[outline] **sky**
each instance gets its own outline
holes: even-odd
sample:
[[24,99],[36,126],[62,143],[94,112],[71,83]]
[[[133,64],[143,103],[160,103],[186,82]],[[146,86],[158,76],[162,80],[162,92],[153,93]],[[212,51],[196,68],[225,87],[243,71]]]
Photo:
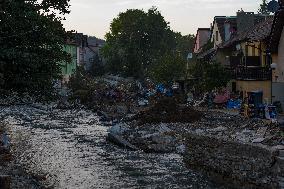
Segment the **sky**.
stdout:
[[256,12],[260,4],[261,0],[70,0],[71,8],[71,13],[66,16],[66,20],[63,23],[67,30],[74,30],[80,33],[84,33],[84,34],[98,37],[104,39],[105,34],[109,31],[109,27],[111,22],[120,12],[124,12],[128,9],[138,8],[139,9],[147,10],[153,6],[157,7],[167,22],[170,22],[171,29],[177,32],[180,32],[184,35],[191,34],[195,34],[198,28],[209,28],[213,20],[214,16],[232,16],[236,14],[236,12],[242,8],[245,11]]

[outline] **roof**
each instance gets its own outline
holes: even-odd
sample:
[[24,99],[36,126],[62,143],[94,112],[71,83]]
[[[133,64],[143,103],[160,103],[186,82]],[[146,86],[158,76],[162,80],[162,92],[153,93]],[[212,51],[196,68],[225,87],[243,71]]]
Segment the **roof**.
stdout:
[[198,28],[198,30],[196,31],[205,30],[210,31],[212,29],[208,28]]
[[[193,53],[195,48],[196,47],[197,41],[197,37],[200,31],[204,31],[211,32],[211,29],[209,28],[198,28],[197,33],[195,36],[194,43],[194,44],[192,48]],[[207,42],[209,39],[211,38],[207,39]]]
[[221,36],[222,41],[226,40],[225,39],[225,33],[224,24],[225,22],[229,22],[230,23],[232,27],[236,27],[237,29],[237,17],[235,16],[228,17],[224,16],[217,16],[215,17],[214,18],[214,24],[216,23],[220,34]]
[[269,47],[268,47],[271,51],[272,52],[278,52],[278,48],[280,39],[282,34],[282,31],[284,27],[284,0],[282,0],[282,8],[281,8],[275,13],[275,17],[274,19],[272,28],[270,36]]
[[283,10],[284,6],[284,0],[280,0],[278,1],[280,6],[280,8],[281,6]]
[[271,17],[268,17],[267,19],[257,24],[250,29],[240,33],[235,34],[237,35],[232,36],[230,40],[223,43],[220,47],[221,48],[230,47],[228,46],[234,45],[239,42],[242,41],[248,40],[249,41],[259,41],[266,40],[270,35],[271,29],[273,24],[273,20],[275,20]]
[[197,56],[197,59],[201,59],[212,55],[216,52],[216,49],[212,48],[213,49],[210,49],[202,53]]

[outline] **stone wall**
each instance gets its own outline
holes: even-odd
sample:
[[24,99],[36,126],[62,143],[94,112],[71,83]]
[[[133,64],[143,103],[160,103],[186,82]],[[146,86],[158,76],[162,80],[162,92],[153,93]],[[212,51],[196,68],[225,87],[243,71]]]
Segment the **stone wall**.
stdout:
[[279,180],[280,176],[283,176],[284,170],[284,166],[282,166],[279,155],[279,150],[276,148],[267,147],[263,145],[258,145],[248,144],[220,139],[210,136],[202,136],[195,134],[188,134],[186,145],[187,145],[184,160],[188,167],[205,173],[217,183],[224,184],[229,188],[244,188],[248,189],[261,188],[265,188],[269,189],[280,188],[280,184]]

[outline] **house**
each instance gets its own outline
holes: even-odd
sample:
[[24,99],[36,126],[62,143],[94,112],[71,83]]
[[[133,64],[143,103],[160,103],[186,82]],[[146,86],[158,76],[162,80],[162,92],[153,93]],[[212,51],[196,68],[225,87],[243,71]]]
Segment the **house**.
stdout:
[[212,27],[211,40],[214,46],[212,47],[215,49],[217,49],[221,44],[231,38],[230,37],[230,36],[233,31],[236,30],[236,16],[232,16],[228,17],[224,16],[215,16],[214,19]]
[[196,54],[200,52],[201,52],[203,46],[206,45],[210,38],[211,34],[211,29],[209,28],[198,28],[197,33],[195,39],[194,50],[192,51]]
[[267,17],[267,18],[253,26],[239,31],[236,35],[229,40],[222,44],[223,45],[218,48],[222,49],[226,49],[232,51],[228,57],[229,66],[232,71],[233,75],[233,79],[231,87],[231,91],[237,91],[242,92],[244,98],[248,92],[259,91],[263,91],[263,99],[267,102],[271,102],[271,73],[269,59],[268,61],[269,54],[267,54],[267,46],[269,42],[269,37],[273,22],[273,17]]
[[88,45],[89,46],[85,47],[84,62],[84,67],[87,72],[92,73],[96,73],[96,68],[100,69],[101,65],[102,67],[104,63],[102,56],[101,55],[101,49],[105,43],[105,41],[97,38],[95,37],[88,37]]
[[77,65],[80,66],[84,66],[85,64],[85,57],[84,57],[86,53],[85,50],[86,47],[88,47],[88,36],[83,34],[84,33],[75,33],[74,36],[75,43],[77,44]]
[[76,42],[72,40],[68,39],[67,39],[66,43],[63,47],[63,50],[68,53],[71,57],[71,62],[62,62],[60,63],[62,74],[62,83],[67,83],[69,80],[72,74],[74,74],[76,72],[77,64],[77,52],[78,47]]
[[270,39],[270,43],[268,49],[270,50],[271,56],[272,61],[271,61],[273,69],[272,78],[272,93],[273,101],[280,101],[283,107],[284,103],[284,0],[279,0],[279,4],[280,6],[279,10],[275,13],[275,15],[271,32]]
[[234,38],[235,40],[237,35],[243,35],[248,32],[256,25],[261,22],[265,21],[268,16],[266,15],[257,15],[252,12],[244,12],[243,10],[239,10],[236,14],[236,16],[225,17],[221,17],[219,16],[214,18],[213,29],[211,40],[214,44],[214,49],[216,50],[215,61],[224,65],[225,66],[229,66],[230,62],[229,58],[232,50],[229,45],[225,48],[223,48],[225,43],[226,44]]
[[241,10],[236,13],[236,16],[215,16],[211,29],[212,31],[210,40],[212,44],[211,48],[198,54],[197,58],[204,62],[216,62],[221,64],[231,71],[233,78],[233,80],[228,84],[230,89],[235,92],[240,91],[245,98],[247,92],[258,91],[263,91],[263,100],[270,102],[271,100],[271,72],[266,51],[273,22],[273,16],[255,14],[252,12],[245,12]]

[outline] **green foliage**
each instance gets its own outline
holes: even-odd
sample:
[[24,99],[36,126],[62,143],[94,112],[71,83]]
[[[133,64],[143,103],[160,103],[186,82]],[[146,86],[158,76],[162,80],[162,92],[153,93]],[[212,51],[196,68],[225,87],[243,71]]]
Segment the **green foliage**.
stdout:
[[89,74],[96,77],[99,76],[101,76],[105,74],[105,66],[103,64],[102,58],[97,54],[93,57],[94,59],[94,61],[90,69]]
[[266,15],[270,14],[270,11],[268,9],[268,5],[267,0],[262,0],[262,4],[260,4],[260,6],[258,10],[258,13],[261,14],[268,14]]
[[176,33],[176,37],[177,43],[176,50],[182,57],[183,58],[186,60],[189,52],[193,52],[192,51],[195,41],[195,36],[190,34],[188,35],[183,36],[179,33]]
[[160,13],[156,8],[150,8],[147,13],[142,10],[132,9],[118,15],[118,17],[113,20],[110,27],[110,32],[106,34],[106,44],[103,50],[103,54],[107,61],[107,68],[110,72],[121,74],[125,76],[133,76],[137,78],[143,78],[147,73],[147,69],[162,56],[175,48],[177,43],[176,40],[176,36],[174,32],[170,30],[168,24]]
[[5,2],[0,13],[0,74],[3,80],[1,88],[14,90],[20,92],[29,92],[33,93],[46,94],[52,90],[52,83],[54,79],[60,78],[60,74],[61,72],[59,62],[71,60],[68,54],[63,51],[62,47],[65,41],[67,34],[61,22],[62,19],[58,13],[59,11],[63,15],[68,13],[69,0],[44,0],[40,3],[35,0],[23,1],[25,0],[11,0]]
[[150,72],[150,76],[157,82],[162,83],[170,83],[176,80],[178,80],[185,76],[186,68],[186,61],[182,56],[175,54],[168,54],[166,55],[165,55],[159,60],[157,64],[153,66]]
[[195,64],[191,65],[190,69],[190,73],[191,77],[196,78],[196,82],[194,87],[198,90],[204,92],[212,91],[213,89],[218,88],[226,87],[228,82],[231,80],[231,75],[230,73],[225,67],[218,63],[212,63],[198,62]]

